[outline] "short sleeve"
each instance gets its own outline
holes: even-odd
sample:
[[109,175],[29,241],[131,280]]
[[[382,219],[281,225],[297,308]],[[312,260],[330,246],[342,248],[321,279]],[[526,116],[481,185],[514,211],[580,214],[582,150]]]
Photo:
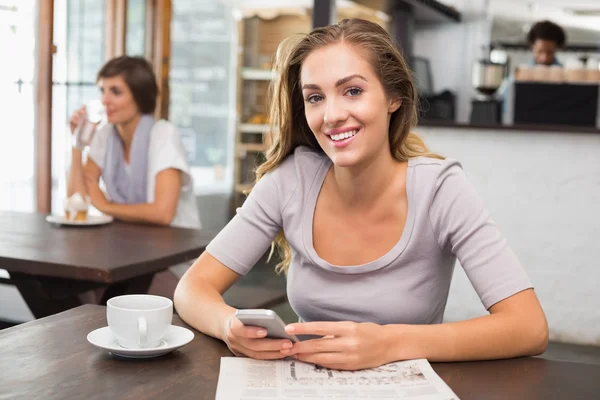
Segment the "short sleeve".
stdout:
[[445,160],[435,181],[429,214],[433,228],[441,248],[450,250],[459,260],[486,309],[498,302],[519,292],[532,287],[529,278],[512,250],[485,208],[482,200],[466,177],[459,163],[453,160]]
[[102,170],[104,169],[104,162],[108,139],[112,129],[113,129],[113,125],[106,125],[100,129],[93,137],[88,150],[88,157],[92,159],[97,166]]
[[174,125],[164,120],[160,120],[155,123],[152,134],[152,139],[150,145],[149,173],[150,172],[149,178],[155,179],[157,174],[164,170],[173,168],[179,170],[183,173],[182,178],[182,190],[188,190],[192,181],[186,152],[183,146],[179,133]]
[[247,274],[268,248],[275,237],[282,229],[282,217],[280,197],[281,194],[276,183],[273,171],[262,177],[257,183],[234,217],[226,226],[210,243],[207,247],[207,252],[235,272],[241,275]]

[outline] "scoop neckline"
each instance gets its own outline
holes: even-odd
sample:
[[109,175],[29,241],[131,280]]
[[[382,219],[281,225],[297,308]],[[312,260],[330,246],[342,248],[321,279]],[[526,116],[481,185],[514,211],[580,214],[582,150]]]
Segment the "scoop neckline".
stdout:
[[319,195],[323,186],[325,178],[332,165],[331,159],[325,158],[322,162],[309,189],[306,203],[305,204],[302,217],[302,231],[305,250],[309,257],[315,265],[327,270],[343,274],[357,274],[371,272],[385,267],[391,263],[401,255],[405,249],[409,241],[413,231],[415,215],[414,192],[413,159],[409,159],[406,174],[406,186],[408,206],[406,222],[402,233],[398,241],[389,251],[380,257],[364,264],[343,266],[334,265],[326,261],[319,256],[314,247],[313,238],[313,223],[316,204]]

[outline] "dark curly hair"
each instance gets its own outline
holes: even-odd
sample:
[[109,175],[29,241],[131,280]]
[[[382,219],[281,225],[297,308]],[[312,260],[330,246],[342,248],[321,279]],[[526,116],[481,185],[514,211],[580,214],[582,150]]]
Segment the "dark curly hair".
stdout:
[[530,30],[527,36],[527,40],[529,45],[533,45],[537,39],[543,40],[552,41],[556,43],[558,47],[563,47],[566,41],[566,34],[564,30],[558,25],[550,21],[546,20],[535,23]]

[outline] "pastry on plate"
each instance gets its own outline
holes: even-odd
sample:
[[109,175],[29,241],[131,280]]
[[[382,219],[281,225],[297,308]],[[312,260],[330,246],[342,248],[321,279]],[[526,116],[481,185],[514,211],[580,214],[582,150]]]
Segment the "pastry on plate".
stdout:
[[85,221],[87,220],[89,205],[89,201],[83,198],[81,194],[77,192],[70,197],[65,200],[64,205],[66,219],[70,221]]

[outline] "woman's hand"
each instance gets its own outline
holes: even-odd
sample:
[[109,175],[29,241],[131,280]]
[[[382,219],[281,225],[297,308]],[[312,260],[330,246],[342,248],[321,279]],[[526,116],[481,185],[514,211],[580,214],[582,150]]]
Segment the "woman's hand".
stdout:
[[75,131],[75,130],[83,120],[84,117],[85,119],[86,111],[86,107],[82,106],[73,113],[69,121],[70,128],[72,135]]
[[237,355],[244,355],[251,358],[264,360],[281,359],[288,356],[280,351],[291,348],[292,344],[290,340],[284,339],[272,339],[266,338],[267,331],[263,328],[246,326],[239,321],[234,315],[225,322],[224,340],[232,352]]
[[106,213],[106,208],[110,203],[106,197],[104,193],[100,188],[98,182],[91,179],[86,179],[86,189],[92,205],[101,212]]
[[343,370],[356,370],[376,367],[394,361],[388,358],[388,342],[391,338],[386,327],[372,323],[358,323],[346,321],[342,322],[315,322],[291,324],[286,327],[286,332],[295,335],[314,335],[323,336],[320,338],[294,343],[292,349],[284,349],[280,352],[286,356],[291,356],[299,360],[316,364],[327,368]]

